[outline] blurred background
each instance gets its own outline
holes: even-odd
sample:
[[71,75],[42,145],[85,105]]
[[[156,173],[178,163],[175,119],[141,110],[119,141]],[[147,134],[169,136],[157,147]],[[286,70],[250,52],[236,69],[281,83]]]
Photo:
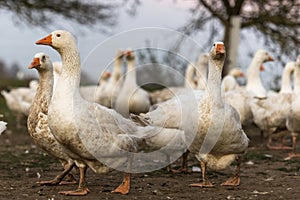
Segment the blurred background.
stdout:
[[[86,58],[89,53],[95,46],[113,35],[136,28],[151,27],[160,27],[173,29],[188,35],[203,47],[203,51],[208,51],[212,42],[216,40],[223,40],[227,48],[227,55],[231,55],[231,46],[237,46],[238,50],[231,63],[245,70],[249,64],[255,51],[261,48],[269,50],[277,61],[267,67],[266,72],[270,78],[266,81],[267,86],[276,89],[279,85],[274,82],[280,74],[285,62],[296,59],[299,52],[300,33],[299,35],[300,23],[299,11],[300,5],[299,0],[264,0],[260,1],[238,0],[148,0],[134,0],[102,1],[98,0],[90,1],[78,0],[52,1],[24,0],[17,1],[9,0],[0,0],[0,22],[1,26],[0,39],[1,52],[0,57],[0,66],[1,76],[22,79],[37,77],[36,71],[26,69],[33,56],[36,52],[43,51],[50,55],[53,61],[59,60],[58,54],[50,49],[34,45],[34,42],[55,29],[65,29],[74,33],[77,37],[82,61]],[[95,81],[98,77],[94,75],[93,69],[83,69],[84,77],[83,82]],[[175,51],[181,48],[181,41],[174,41],[174,45],[169,48]],[[231,36],[230,31],[235,29],[239,26],[238,39],[235,35]],[[238,16],[239,20],[238,24],[232,24],[231,20]],[[180,63],[175,66],[183,71],[186,66]],[[231,64],[227,63],[228,69]]]

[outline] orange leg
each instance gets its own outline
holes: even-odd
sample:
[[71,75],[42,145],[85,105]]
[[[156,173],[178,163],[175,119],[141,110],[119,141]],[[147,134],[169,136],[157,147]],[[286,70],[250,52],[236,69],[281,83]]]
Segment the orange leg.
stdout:
[[236,172],[235,172],[234,176],[231,177],[223,183],[222,182],[221,186],[236,186],[240,185],[240,166],[241,158],[239,155],[236,160],[237,162]]
[[66,175],[65,181],[61,181],[59,185],[68,185],[77,184],[77,181],[72,174],[71,175],[70,173]]
[[[272,136],[273,132],[270,132],[268,135],[268,139],[267,148],[273,150],[291,150],[292,148],[293,147],[285,146],[284,145],[284,135],[282,135],[281,141],[280,145],[274,146],[273,144],[273,140]],[[286,132],[285,130],[284,132]]]
[[298,153],[296,153],[297,140],[297,136],[299,135],[295,134],[292,134],[292,140],[293,144],[292,147],[292,151],[293,152],[289,153],[288,157],[285,158],[285,160],[288,160],[295,157],[300,157],[300,154]]
[[72,196],[82,196],[87,195],[90,191],[87,187],[87,185],[85,179],[86,172],[87,168],[86,166],[82,167],[79,167],[80,175],[79,185],[77,190],[71,191],[62,191],[58,193],[60,194]]
[[182,162],[181,166],[179,170],[181,172],[190,172],[188,169],[187,163],[188,153],[189,155],[189,150],[185,150],[187,151],[183,153],[182,158]]
[[124,175],[122,184],[118,186],[115,190],[112,191],[112,193],[115,193],[128,194],[130,190],[130,186],[131,174],[129,173],[125,173]]
[[189,150],[188,150],[182,154],[181,159],[182,163],[181,161],[181,167],[177,170],[173,169],[171,166],[171,164],[167,166],[167,170],[168,172],[179,173],[183,173],[192,172],[188,170],[187,164],[187,160],[189,152]]
[[[68,173],[71,171],[74,166],[74,164],[70,164],[66,165],[64,170],[61,174],[57,175],[54,179],[47,181],[41,181],[37,182],[37,184],[42,185],[48,185],[52,186],[56,185],[61,184],[61,185],[65,183],[61,181],[63,180],[62,179],[67,175],[71,175],[72,177],[72,175]],[[70,185],[70,183],[74,184],[76,183],[76,181],[73,177],[73,182],[69,182]],[[74,182],[75,180],[75,183]]]
[[192,187],[213,187],[213,185],[206,177],[206,164],[202,161],[200,161],[201,170],[202,174],[202,183],[195,183],[189,185]]

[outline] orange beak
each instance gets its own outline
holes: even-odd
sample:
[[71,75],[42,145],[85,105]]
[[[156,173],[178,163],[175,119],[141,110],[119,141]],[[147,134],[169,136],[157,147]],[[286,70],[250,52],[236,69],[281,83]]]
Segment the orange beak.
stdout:
[[274,61],[273,57],[269,56],[268,61]]
[[36,42],[35,44],[42,45],[47,45],[52,46],[52,35],[51,34],[37,41]]
[[265,69],[263,65],[261,65],[259,69],[260,71],[264,71]]
[[225,49],[223,44],[217,44],[216,49],[216,53],[223,53],[221,54],[225,53]]
[[244,77],[245,76],[243,72],[241,72],[240,75],[240,77]]
[[34,58],[30,65],[29,64],[28,69],[36,68],[36,67],[40,66],[40,62],[39,58]]
[[125,54],[127,57],[131,56],[131,53],[133,53],[129,50],[125,52]]

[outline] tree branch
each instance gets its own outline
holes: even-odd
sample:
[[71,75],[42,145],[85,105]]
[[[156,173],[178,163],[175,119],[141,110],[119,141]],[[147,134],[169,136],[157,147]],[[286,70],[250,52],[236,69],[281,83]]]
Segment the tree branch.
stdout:
[[199,0],[199,1],[212,15],[216,17],[220,20],[222,24],[226,24],[226,20],[224,16],[220,15],[220,12],[217,11],[212,8],[211,5],[210,5],[204,0]]

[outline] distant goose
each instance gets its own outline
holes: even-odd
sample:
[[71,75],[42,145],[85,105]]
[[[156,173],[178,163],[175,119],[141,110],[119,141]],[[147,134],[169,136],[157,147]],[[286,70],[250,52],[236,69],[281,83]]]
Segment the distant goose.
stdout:
[[137,85],[136,74],[135,60],[135,56],[132,51],[127,51],[126,53],[127,67],[126,76],[116,101],[115,110],[121,114],[125,117],[129,118],[129,113],[139,114],[140,113],[145,113],[149,111],[150,105],[150,99],[148,93],[143,89],[139,86]]
[[297,58],[294,75],[294,88],[292,100],[286,123],[287,129],[291,132],[293,145],[292,146],[292,151],[286,159],[290,159],[294,157],[300,157],[300,153],[296,153],[297,139],[300,132],[300,122],[299,124],[300,116],[300,54]]

